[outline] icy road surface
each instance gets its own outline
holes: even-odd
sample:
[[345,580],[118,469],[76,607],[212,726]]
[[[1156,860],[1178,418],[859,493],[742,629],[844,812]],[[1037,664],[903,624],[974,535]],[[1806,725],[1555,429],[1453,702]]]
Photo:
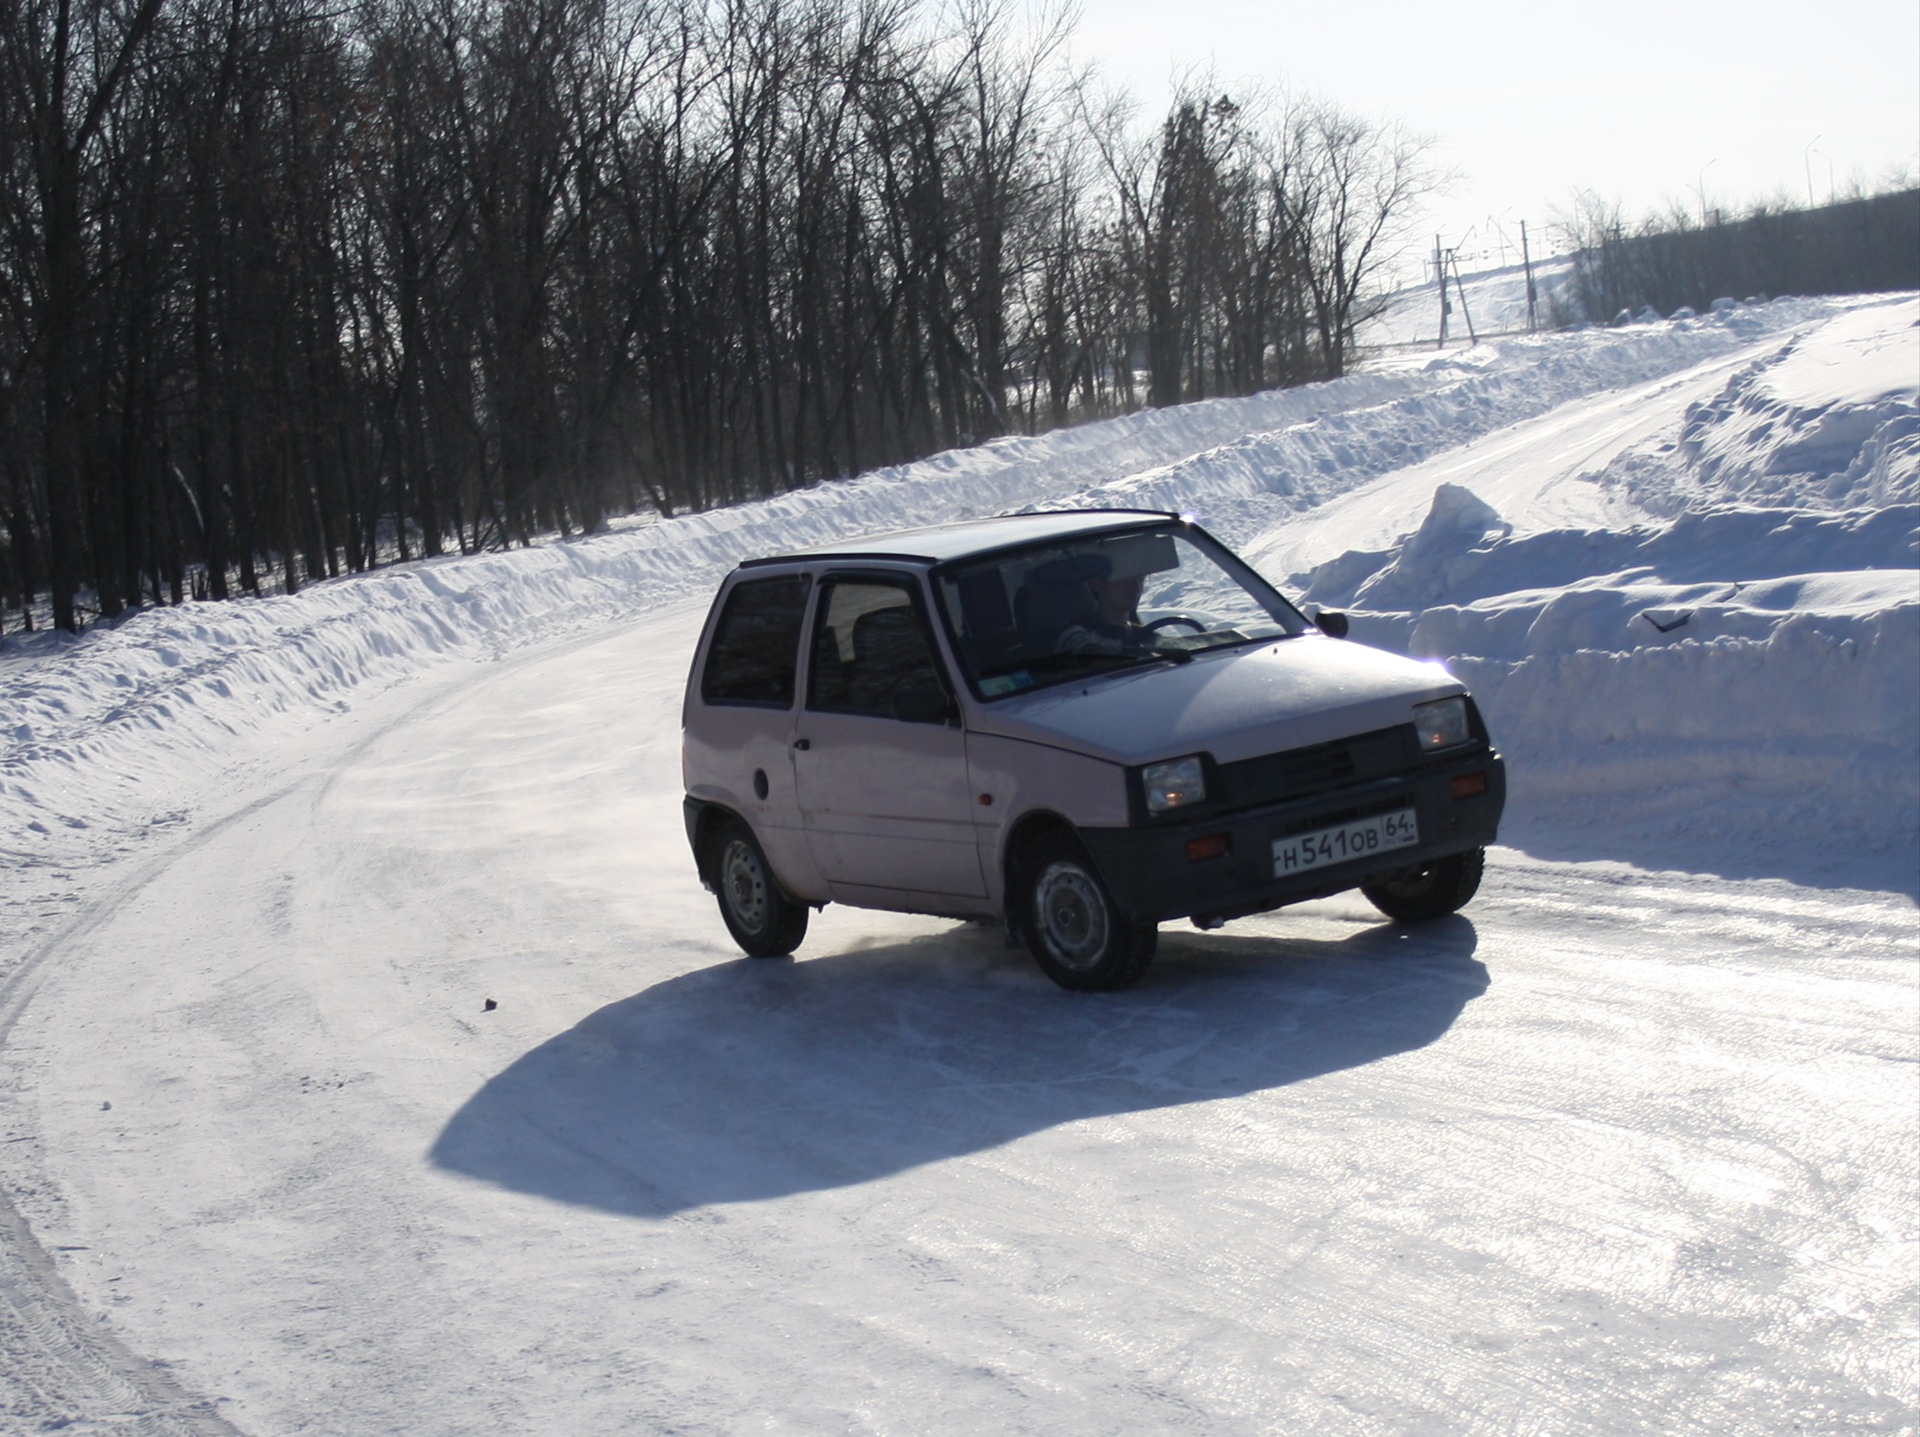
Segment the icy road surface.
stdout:
[[1059,992],[987,928],[829,908],[794,962],[740,961],[689,869],[678,809],[676,705],[699,613],[688,608],[388,700],[342,754],[324,730],[269,790],[133,882],[47,965],[7,1044],[33,1137],[4,1149],[22,1211],[80,1301],[245,1433],[1250,1432],[1629,1433],[1900,1430],[1913,1419],[1913,905],[1905,896],[1496,856],[1483,896],[1455,921],[1398,931],[1355,896],[1199,934],[1168,927],[1160,960],[1137,990],[1093,1001]]

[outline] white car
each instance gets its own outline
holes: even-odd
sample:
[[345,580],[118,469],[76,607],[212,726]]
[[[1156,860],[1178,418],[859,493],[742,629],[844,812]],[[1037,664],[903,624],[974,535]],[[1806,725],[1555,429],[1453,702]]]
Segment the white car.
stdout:
[[1455,913],[1475,893],[1505,800],[1504,767],[1465,688],[1442,668],[1345,641],[1341,615],[1310,620],[1199,526],[1163,512],[1103,511],[1029,514],[947,525],[744,562],[722,583],[697,649],[682,713],[686,821],[696,863],[738,945],[751,956],[789,955],[804,937],[809,910],[830,903],[1003,922],[1053,980],[1072,990],[1119,989],[1151,962],[1159,922],[1188,917],[1201,927],[1356,886],[1390,918],[1411,922]]

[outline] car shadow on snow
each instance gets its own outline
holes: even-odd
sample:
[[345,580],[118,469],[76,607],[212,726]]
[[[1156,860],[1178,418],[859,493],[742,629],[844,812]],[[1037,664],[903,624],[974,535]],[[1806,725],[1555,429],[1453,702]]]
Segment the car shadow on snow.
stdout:
[[708,1204],[750,1201],[856,1184],[1082,1119],[1243,1095],[1358,1066],[1434,1042],[1488,983],[1471,922],[1457,917],[1414,930],[1375,925],[1334,942],[1165,932],[1159,960],[1139,987],[1117,995],[1077,996],[1056,989],[989,927],[974,924],[911,941],[798,961],[737,960],[675,978],[606,1007],[531,1051],[482,1087],[447,1124],[430,1153],[439,1167],[522,1192],[619,1213],[657,1218]]

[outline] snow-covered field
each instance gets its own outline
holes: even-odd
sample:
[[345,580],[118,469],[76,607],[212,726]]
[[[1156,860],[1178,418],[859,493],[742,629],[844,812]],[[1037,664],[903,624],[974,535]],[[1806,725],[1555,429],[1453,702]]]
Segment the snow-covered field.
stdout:
[[[1907,296],[1752,305],[1702,319],[1524,339],[1386,361],[1337,383],[1012,440],[757,504],[508,555],[434,561],[253,602],[145,613],[81,639],[0,643],[0,1431],[299,1433],[1765,1433],[1917,1430],[1920,1294],[1920,302]],[[692,872],[679,819],[677,700],[707,595],[732,562],[777,547],[1024,506],[1171,507],[1196,514],[1306,602],[1353,612],[1355,638],[1443,658],[1475,688],[1510,765],[1510,818],[1481,896],[1458,920],[1399,930],[1344,897],[1163,941],[1162,958],[1137,990],[1094,1000],[1061,994],[984,928],[829,908],[792,964],[738,961]]]
[[[1448,279],[1447,345],[1458,348],[1477,336],[1483,338],[1553,327],[1555,300],[1576,314],[1569,288],[1573,275],[1573,257],[1542,255],[1531,264],[1536,299],[1530,327],[1526,288],[1527,268],[1520,262]],[[1364,349],[1438,344],[1442,318],[1439,293],[1430,262],[1423,266],[1426,279],[1390,294],[1383,310],[1362,326],[1355,339]]]

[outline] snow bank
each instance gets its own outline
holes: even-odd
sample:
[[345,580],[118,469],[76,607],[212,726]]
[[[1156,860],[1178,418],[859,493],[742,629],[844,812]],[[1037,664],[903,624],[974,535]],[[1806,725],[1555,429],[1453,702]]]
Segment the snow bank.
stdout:
[[1740,508],[1703,512],[1620,534],[1553,532],[1507,537],[1467,491],[1438,494],[1429,524],[1387,554],[1349,554],[1314,571],[1306,595],[1332,607],[1351,598],[1354,638],[1442,662],[1473,689],[1511,763],[1515,817],[1567,826],[1617,823],[1625,813],[1672,834],[1712,841],[1768,842],[1809,833],[1850,846],[1913,845],[1920,831],[1920,504],[1834,514]]
[[1515,816],[1569,826],[1630,821],[1716,844],[1782,842],[1807,833],[1846,845],[1910,847],[1920,840],[1920,302],[1906,297],[1855,308],[1756,355],[1708,399],[1689,404],[1658,437],[1604,458],[1586,479],[1626,500],[1641,522],[1615,528],[1528,528],[1528,515],[1501,516],[1466,484],[1439,484],[1424,522],[1390,546],[1334,554],[1292,581],[1307,603],[1351,610],[1354,637],[1445,663],[1475,691],[1513,765]]
[[[1763,638],[1722,636],[1615,650],[1585,648],[1538,653],[1518,662],[1459,655],[1448,666],[1474,689],[1510,757],[1516,817],[1523,823],[1545,819],[1562,828],[1632,822],[1702,841],[1711,852],[1736,844],[1820,843],[1840,852],[1914,845],[1920,805],[1920,599],[1877,614],[1800,613],[1782,617]],[[1430,647],[1416,631],[1414,651]]]
[[1907,300],[1840,316],[1743,369],[1712,401],[1692,406],[1677,437],[1619,455],[1603,477],[1631,489],[1636,500],[1659,513],[1730,498],[1764,502],[1807,495],[1832,508],[1920,501],[1920,301]]

